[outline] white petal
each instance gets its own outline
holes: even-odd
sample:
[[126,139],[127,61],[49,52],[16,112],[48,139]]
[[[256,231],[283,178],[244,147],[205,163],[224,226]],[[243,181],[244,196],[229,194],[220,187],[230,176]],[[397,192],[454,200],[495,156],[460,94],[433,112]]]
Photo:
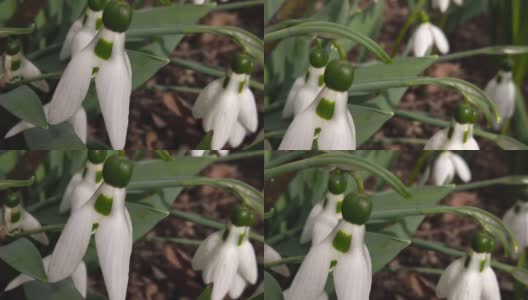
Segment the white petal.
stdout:
[[317,127],[318,122],[317,121],[315,111],[308,109],[297,115],[289,126],[285,135],[283,138],[279,147],[279,150],[311,150],[314,136],[314,132]]
[[89,243],[92,230],[93,210],[91,206],[87,205],[72,214],[68,220],[60,237],[53,251],[48,269],[48,278],[49,282],[58,282],[70,276],[78,267],[85,253]]
[[231,135],[228,142],[231,147],[236,148],[240,146],[244,140],[246,136],[246,130],[238,121],[234,124]]
[[[264,264],[266,264],[277,261],[282,259],[281,255],[274,249],[270,246],[268,244],[264,244]],[[288,267],[285,265],[280,265],[271,268],[273,271],[285,277],[289,277],[290,273]]]
[[368,261],[365,258],[363,251],[359,251],[364,249],[360,248],[361,249],[356,249],[341,256],[338,260],[338,262],[333,272],[335,288],[338,299],[361,299],[368,300],[371,288],[372,279],[371,268]]
[[442,152],[436,160],[433,167],[432,178],[433,183],[438,186],[449,184],[453,178],[455,173],[455,168],[450,157],[452,154],[449,152]]
[[81,141],[86,144],[87,132],[87,116],[86,112],[82,106],[80,108],[69,121],[72,126],[74,131]]
[[67,59],[71,56],[71,52],[72,42],[75,35],[82,27],[82,18],[73,23],[69,29],[68,33],[67,34],[60,53],[60,59],[63,60]]
[[132,84],[129,75],[127,63],[124,55],[120,55],[114,48],[114,52],[109,60],[101,64],[100,68],[95,78],[97,94],[99,99],[99,102],[106,126],[107,132],[113,149],[119,150],[124,148],[126,141],[126,136],[128,127],[130,98],[132,88]]
[[[495,98],[491,98],[493,99],[502,118],[501,123],[502,123],[506,120],[510,119],[513,115],[515,107],[515,103],[516,89],[514,83],[503,78],[503,82],[497,85],[495,92]],[[500,126],[497,126],[496,129],[500,129]]]
[[255,284],[257,280],[258,272],[255,254],[255,250],[250,242],[246,240],[238,247],[239,251],[239,264],[238,273],[246,280],[251,284]]
[[249,88],[245,88],[242,92],[239,97],[240,110],[238,118],[239,122],[249,131],[253,133],[257,130],[258,126],[258,117],[256,103],[254,96],[252,92]]
[[430,29],[436,46],[440,53],[445,54],[449,52],[450,48],[449,43],[446,36],[441,29],[437,27],[434,25],[430,25]]
[[221,243],[222,239],[222,231],[219,231],[212,234],[207,237],[200,245],[194,255],[192,261],[192,268],[195,270],[203,270],[209,259],[213,256],[213,252],[217,246]]
[[324,240],[332,231],[339,221],[337,214],[333,213],[323,212],[316,219],[313,228],[312,245],[318,244]]
[[464,258],[459,258],[451,263],[442,273],[436,288],[436,295],[440,298],[444,298],[448,296],[450,290],[453,286],[457,279],[459,275],[464,269]]
[[449,6],[449,4],[450,0],[437,0],[434,2],[436,6],[437,7],[442,11],[440,12],[446,12]]
[[25,121],[20,121],[7,132],[5,136],[6,139],[14,136],[24,131],[35,127],[35,126]]
[[498,282],[495,273],[491,267],[486,267],[481,273],[482,286],[482,290],[481,299],[484,300],[500,300],[501,298],[500,290]]
[[131,237],[132,228],[130,228],[125,212],[114,212],[115,204],[111,216],[102,219],[95,235],[96,245],[99,261],[110,300],[125,300],[127,290],[129,275],[129,267],[133,241]]
[[458,5],[463,5],[463,0],[452,0]]
[[421,57],[425,56],[428,50],[432,47],[433,43],[433,37],[429,28],[430,24],[428,23],[424,23],[419,26],[413,36],[413,52],[416,57]]
[[298,91],[303,85],[305,81],[304,78],[306,76],[302,76],[298,78],[297,78],[294,83],[288,94],[286,102],[282,112],[282,117],[284,118],[288,118],[294,115],[294,109],[296,98],[297,93]]
[[350,126],[351,122],[348,116],[345,118],[340,118],[336,117],[330,121],[326,122],[323,126],[319,136],[317,140],[318,148],[320,150],[356,150],[356,143],[355,126]]
[[21,274],[16,277],[10,282],[8,284],[4,290],[4,291],[8,291],[12,290],[25,283],[31,281],[35,280],[29,276],[24,274]]
[[83,297],[84,298],[86,298],[87,290],[87,270],[86,266],[84,262],[81,262],[75,271],[72,275],[72,280],[74,285],[79,292]]
[[63,195],[63,197],[60,204],[59,209],[60,212],[63,213],[67,211],[71,208],[72,198],[71,199],[72,193],[75,188],[82,180],[83,175],[82,177],[83,172],[81,171],[73,175],[68,184]]
[[87,48],[72,59],[66,68],[57,87],[50,103],[48,118],[49,124],[57,124],[65,122],[73,116],[78,110],[88,91],[90,85],[93,67],[95,66],[96,60],[92,51]]
[[238,274],[236,274],[234,278],[228,293],[230,298],[233,299],[237,299],[240,297],[244,290],[247,284],[245,280]]
[[[25,231],[35,230],[40,228],[42,227],[39,221],[32,216],[31,214],[24,210],[22,210],[22,219],[21,228]],[[33,234],[30,236],[44,245],[48,245],[49,243],[46,233],[39,233],[35,234]]]
[[220,93],[222,89],[223,79],[217,79],[208,84],[200,93],[198,97],[193,106],[192,111],[193,117],[198,118],[203,118],[209,111],[212,107],[216,98]]
[[72,192],[71,197],[71,208],[72,212],[75,212],[88,202],[95,193],[97,191],[98,185],[88,182],[84,180],[76,186]]
[[238,251],[237,248],[230,245],[223,245],[211,260],[211,263],[205,268],[203,276],[207,280],[206,283],[213,282],[213,288],[211,298],[211,300],[221,300],[227,294],[236,275],[239,263]]
[[92,41],[96,34],[94,31],[87,29],[81,29],[74,37],[72,43],[71,49],[71,53],[72,57],[74,57],[90,44],[91,40]]
[[447,132],[449,131],[446,129],[442,129],[444,130],[441,130],[436,133],[429,139],[424,148],[424,150],[444,150],[444,146],[448,140]]
[[517,240],[519,247],[528,247],[528,213],[524,212],[519,213],[515,213],[512,208],[505,216],[504,220],[505,224],[509,226]]
[[464,272],[453,284],[450,288],[447,298],[451,300],[480,300],[482,288],[482,284],[481,279],[478,272]]
[[467,141],[463,146],[463,149],[460,150],[471,151],[476,151],[480,150],[479,146],[477,142],[474,137],[470,137]]
[[328,243],[323,243],[312,247],[303,261],[286,295],[285,300],[297,300],[302,299],[309,300],[316,299],[322,292],[326,283],[333,254],[332,246]]
[[206,131],[213,130],[213,134],[211,146],[212,150],[221,150],[228,141],[238,117],[239,112],[238,99],[235,94],[228,92],[222,93],[209,114],[204,119]]
[[311,240],[312,239],[313,227],[315,223],[316,217],[321,213],[323,208],[321,204],[319,203],[312,208],[303,228],[302,235],[301,233],[300,241],[301,243],[305,243]]
[[453,164],[457,174],[462,181],[465,182],[469,182],[471,179],[471,171],[468,166],[464,159],[460,156],[456,154],[452,153],[450,157],[451,160]]
[[[24,79],[30,79],[38,77],[42,75],[40,70],[31,62],[24,57],[21,58],[22,63],[21,68],[21,74]],[[35,81],[31,82],[31,86],[32,85],[45,93],[49,93],[49,87],[46,81],[44,80],[38,80],[40,81]]]
[[295,98],[294,105],[294,114],[296,115],[300,113],[310,106],[317,97],[321,89],[319,86],[305,85],[299,89],[299,90]]

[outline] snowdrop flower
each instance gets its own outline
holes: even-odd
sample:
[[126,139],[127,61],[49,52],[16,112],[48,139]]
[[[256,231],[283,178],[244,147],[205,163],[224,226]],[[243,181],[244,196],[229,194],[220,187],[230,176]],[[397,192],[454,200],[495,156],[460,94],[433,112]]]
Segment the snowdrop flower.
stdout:
[[257,267],[255,253],[254,249],[248,239],[250,227],[254,222],[254,215],[248,208],[242,207],[237,207],[232,216],[232,224],[224,230],[214,233],[205,239],[200,245],[193,258],[192,263],[193,269],[202,271],[202,278],[206,284],[213,283],[213,287],[211,300],[221,300],[228,294],[230,298],[235,299],[239,298],[247,285],[248,284],[255,284],[257,279]]
[[77,54],[89,44],[96,35],[98,30],[100,30],[102,26],[102,22],[103,10],[107,4],[107,0],[89,0],[87,9],[82,18],[73,23],[68,32],[60,53],[60,59],[65,60]]
[[325,67],[329,60],[329,56],[326,50],[319,48],[315,48],[311,50],[310,57],[310,65],[306,73],[302,76],[296,79],[288,95],[287,100],[282,113],[282,118],[287,118],[298,115],[298,114],[306,109],[315,99],[324,86],[324,77]]
[[206,132],[213,131],[211,149],[216,150],[221,150],[227,142],[231,147],[236,148],[241,144],[248,133],[253,133],[257,130],[258,124],[258,118],[256,104],[254,96],[249,88],[250,74],[254,67],[253,62],[250,56],[244,53],[239,53],[235,57],[232,67],[232,74],[222,79],[218,79],[210,83],[205,89],[201,91],[193,107],[192,111],[194,118],[203,118],[203,126]]
[[[30,61],[23,55],[19,40],[9,40],[5,50],[3,66],[4,75],[8,81],[13,82],[22,79],[32,79],[42,75],[40,70]],[[45,93],[49,93],[49,86],[45,80],[39,80],[30,82],[31,85]]]
[[344,174],[339,169],[330,176],[328,183],[328,191],[326,195],[326,198],[323,204],[316,204],[312,209],[307,219],[300,238],[300,243],[305,243],[311,240],[313,245],[317,245],[329,235],[338,223],[342,216],[341,214],[342,204],[347,186],[347,179]]
[[[9,233],[14,233],[34,230],[38,230],[42,227],[38,220],[23,208],[21,198],[21,193],[15,192],[9,194],[7,199],[4,204],[4,219],[5,225]],[[49,241],[47,236],[44,232],[40,233],[31,234],[32,238],[44,245],[48,245]]]
[[496,276],[493,270],[490,266],[491,255],[494,245],[493,239],[488,233],[482,232],[475,235],[472,244],[473,251],[465,257],[460,258],[451,263],[443,272],[436,288],[436,295],[440,298],[446,298],[450,300],[478,300],[482,299],[497,300],[501,299],[499,287]]
[[[81,262],[77,267],[74,272],[71,276],[73,283],[75,287],[84,298],[86,298],[87,290],[87,271],[85,263]],[[34,280],[35,279],[25,274],[21,274],[14,278],[7,286],[4,291],[9,291],[14,289],[23,284]],[[44,270],[48,268],[51,256],[46,256],[48,257],[43,258],[43,262]]]
[[451,183],[456,174],[460,179],[464,182],[469,182],[471,179],[471,171],[467,164],[461,156],[454,153],[450,151],[443,151],[438,157],[434,163],[433,167],[432,176],[433,183],[438,186],[445,185]]
[[[432,0],[432,6],[435,8],[441,9],[439,10],[444,13],[448,10],[451,0]],[[452,0],[455,4],[460,5],[458,6],[463,5],[463,0]]]
[[348,98],[348,90],[353,82],[354,72],[353,66],[344,61],[338,60],[333,60],[327,66],[324,75],[324,80],[326,85],[313,102],[303,111],[296,116],[290,125],[279,147],[279,150],[311,150],[314,143],[319,150],[356,150],[356,137],[355,126],[351,114],[348,110],[347,104]]
[[416,30],[413,36],[413,52],[416,57],[422,57],[426,55],[429,50],[435,46],[441,54],[447,54],[449,51],[449,43],[445,35],[440,28],[430,23],[428,17],[424,14],[422,14],[422,23]]
[[501,122],[494,121],[494,126],[495,130],[499,130],[504,125],[504,121],[511,119],[515,110],[515,106],[516,86],[512,79],[512,67],[511,62],[506,62],[501,68],[498,73],[487,85],[485,89],[486,94],[494,101],[500,114],[501,118]]
[[[283,258],[282,257],[277,251],[267,244],[264,244],[264,264],[266,264],[281,260]],[[271,270],[285,277],[289,277],[291,275],[287,266],[283,264],[284,265],[280,265],[272,267]]]
[[364,242],[365,224],[369,218],[372,208],[372,203],[369,198],[351,193],[344,198],[342,210],[343,218],[328,236],[318,244],[313,244],[301,265],[289,289],[285,295],[285,300],[311,300],[320,299],[329,273],[333,271],[333,276],[337,299],[349,299],[368,300],[371,288],[372,272],[370,254]]
[[106,151],[102,150],[90,150],[88,153],[88,160],[86,161],[85,168],[72,177],[65,190],[59,209],[60,213],[64,213],[71,209],[72,213],[83,206],[94,194],[102,183],[103,179],[103,164],[106,158]]
[[[67,122],[70,123],[75,133],[83,143],[86,143],[87,133],[88,128],[87,121],[87,116],[86,112],[82,106],[78,110]],[[6,139],[14,136],[24,131],[35,127],[36,126],[25,121],[20,121],[7,132],[5,136]],[[45,104],[43,107],[44,112],[47,117],[49,109],[49,104]]]
[[132,17],[132,10],[126,2],[114,0],[107,4],[103,13],[103,27],[87,46],[74,56],[66,68],[50,103],[48,118],[50,124],[59,124],[71,118],[81,105],[90,87],[91,78],[95,76],[95,83],[97,94],[111,144],[114,149],[123,149],[125,145],[128,121],[130,98],[132,87],[132,71],[128,56],[124,48],[125,44],[125,32],[129,27]]
[[[211,151],[205,150],[191,150],[190,152],[192,157],[203,157],[210,154]],[[217,150],[216,152],[220,157],[224,157],[230,154],[230,150]]]
[[424,150],[479,150],[478,144],[473,136],[474,125],[477,119],[478,115],[477,111],[469,105],[464,104],[457,106],[454,123],[450,128],[441,130],[433,135],[428,141],[425,146]]
[[88,246],[93,231],[95,231],[95,242],[99,261],[110,300],[125,300],[129,275],[129,266],[133,241],[131,220],[127,209],[125,205],[126,187],[130,180],[133,170],[133,163],[126,158],[115,155],[106,160],[103,170],[103,183],[89,201],[72,213],[68,220],[51,256],[48,268],[48,282],[58,282],[72,275],[82,261]]
[[[511,229],[519,245],[519,249],[528,249],[528,199],[527,195],[522,194],[520,200],[511,208],[507,211],[503,218],[503,222]],[[515,253],[511,252],[513,257],[518,257],[519,252]]]

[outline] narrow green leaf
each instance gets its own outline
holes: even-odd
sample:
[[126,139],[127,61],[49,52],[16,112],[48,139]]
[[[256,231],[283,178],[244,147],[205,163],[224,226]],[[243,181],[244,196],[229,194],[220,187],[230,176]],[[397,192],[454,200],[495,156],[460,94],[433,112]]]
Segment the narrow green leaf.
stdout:
[[356,129],[356,142],[358,146],[364,144],[368,140],[390,119],[394,116],[393,112],[372,108],[367,106],[355,105],[349,105],[349,111],[351,112]]
[[34,128],[24,131],[24,137],[29,149],[36,150],[83,150],[87,148],[77,136],[69,123],[62,123],[62,124],[51,126],[47,129]]
[[31,179],[23,180],[3,180],[5,179],[0,180],[0,190],[12,188],[17,187],[24,187],[32,185],[34,182],[34,177],[29,178]]
[[132,83],[133,89],[140,87],[144,82],[154,76],[157,71],[166,65],[171,61],[161,57],[150,55],[146,53],[131,50],[127,50],[131,62],[133,78],[132,79]]
[[30,88],[24,85],[17,88],[7,93],[0,95],[0,105],[18,118],[36,126],[47,129],[48,125],[44,112],[43,107],[37,94]]
[[137,240],[146,234],[162,220],[168,216],[170,212],[166,211],[158,210],[148,206],[131,203],[126,204],[132,221],[133,229],[133,234],[134,240]]
[[209,285],[200,295],[197,299],[198,300],[209,300],[211,299],[212,291],[212,285]]
[[5,246],[0,247],[0,259],[16,270],[33,278],[42,281],[47,281],[47,278],[39,251],[37,249],[30,241],[25,238],[21,238]]
[[480,55],[494,55],[499,56],[528,54],[528,46],[520,46],[508,45],[506,46],[493,46],[477,49],[460,52],[454,53],[447,55],[439,57],[438,61],[441,62],[448,61],[470,57]]
[[264,272],[264,299],[267,300],[283,300],[282,290],[280,286],[276,280],[272,275],[267,272]]
[[24,28],[20,28],[4,27],[0,27],[0,37],[6,37],[16,35],[25,35],[30,34],[35,30],[35,26],[30,26],[32,27]]
[[168,150],[155,150],[154,152],[157,157],[165,161],[171,161],[173,158],[171,154]]
[[25,294],[27,299],[34,299],[57,300],[82,300],[84,299],[80,293],[76,289],[71,279],[70,279],[55,283],[48,283],[33,281],[28,282],[23,285]]

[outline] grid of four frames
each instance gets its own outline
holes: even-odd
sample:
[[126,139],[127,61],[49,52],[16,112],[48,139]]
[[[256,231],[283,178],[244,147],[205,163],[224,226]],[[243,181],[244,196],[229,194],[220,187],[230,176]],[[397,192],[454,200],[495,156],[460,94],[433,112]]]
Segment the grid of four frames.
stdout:
[[0,0],[0,219],[0,300],[232,300],[365,300],[369,299],[528,300],[528,174],[528,152],[528,141],[528,112],[526,108],[528,56],[528,1],[517,0]]

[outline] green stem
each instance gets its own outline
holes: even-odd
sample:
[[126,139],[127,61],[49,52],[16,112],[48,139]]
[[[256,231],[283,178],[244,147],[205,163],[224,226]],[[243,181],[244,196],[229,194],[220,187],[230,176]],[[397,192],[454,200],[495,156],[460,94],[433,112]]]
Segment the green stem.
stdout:
[[424,0],[419,0],[419,2],[415,6],[409,17],[408,17],[406,22],[399,32],[396,39],[395,43],[393,45],[391,52],[391,57],[395,57],[398,52],[399,49],[401,44],[405,37],[410,27],[415,21],[419,14],[422,10],[424,6],[426,1]]
[[386,144],[401,144],[420,145],[424,146],[427,142],[427,139],[411,138],[385,137],[376,137],[375,136],[374,141],[375,142]]
[[54,73],[49,73],[43,74],[39,76],[28,79],[25,79],[9,83],[9,86],[13,87],[18,86],[29,83],[42,80],[53,79],[59,79],[62,75],[62,73],[60,72],[52,72]]
[[437,62],[443,62],[471,57],[478,55],[494,55],[498,56],[511,55],[520,55],[528,53],[528,46],[492,46],[488,47],[460,52],[450,54],[438,57]]
[[416,272],[426,274],[436,275],[440,275],[444,272],[443,271],[442,269],[434,268],[419,267],[401,266],[400,266],[392,268],[388,268],[389,271],[394,272]]
[[221,11],[238,9],[261,5],[264,5],[264,0],[245,0],[247,1],[243,1],[225,4],[219,5],[215,8],[212,10],[217,11]]
[[364,186],[363,179],[358,173],[359,172],[352,172],[352,175],[355,181],[358,191],[359,194],[364,194],[365,190]]
[[155,241],[168,242],[177,244],[186,245],[199,246],[202,242],[201,240],[197,240],[181,238],[163,237],[150,237],[146,236],[143,240],[148,241]]
[[280,233],[276,235],[269,238],[266,238],[266,243],[269,245],[273,245],[289,237],[294,238],[296,234],[302,231],[303,227],[303,225],[301,225]]
[[244,151],[231,154],[227,156],[222,157],[218,157],[216,161],[219,162],[225,162],[229,161],[238,160],[256,157],[260,157],[264,155],[265,150],[256,150],[254,151]]
[[28,230],[11,235],[12,236],[10,237],[17,238],[28,236],[33,234],[49,232],[53,232],[60,231],[64,228],[65,224],[58,224],[56,225],[51,225],[43,226],[40,228],[29,230]]
[[16,35],[25,35],[30,34],[35,30],[35,26],[33,24],[32,26],[25,28],[5,27],[0,27],[0,37],[6,37]]
[[453,190],[457,192],[469,190],[473,189],[477,189],[494,185],[520,185],[525,186],[528,182],[528,176],[516,175],[518,176],[508,176],[491,179],[479,181],[458,185]]
[[346,52],[340,43],[336,40],[332,40],[332,44],[333,46],[337,51],[342,61],[343,60],[347,60],[347,56]]
[[419,159],[417,163],[414,167],[409,180],[409,186],[412,186],[416,181],[419,175],[424,164],[432,153],[431,151],[424,151]]
[[264,264],[264,267],[269,269],[270,268],[281,265],[286,264],[299,264],[303,261],[304,257],[305,256],[293,256],[291,257],[286,257],[282,259],[274,261],[267,263]]
[[202,89],[183,86],[164,86],[155,84],[151,86],[147,86],[147,88],[152,89],[163,91],[172,91],[185,93],[198,94],[202,91]]

